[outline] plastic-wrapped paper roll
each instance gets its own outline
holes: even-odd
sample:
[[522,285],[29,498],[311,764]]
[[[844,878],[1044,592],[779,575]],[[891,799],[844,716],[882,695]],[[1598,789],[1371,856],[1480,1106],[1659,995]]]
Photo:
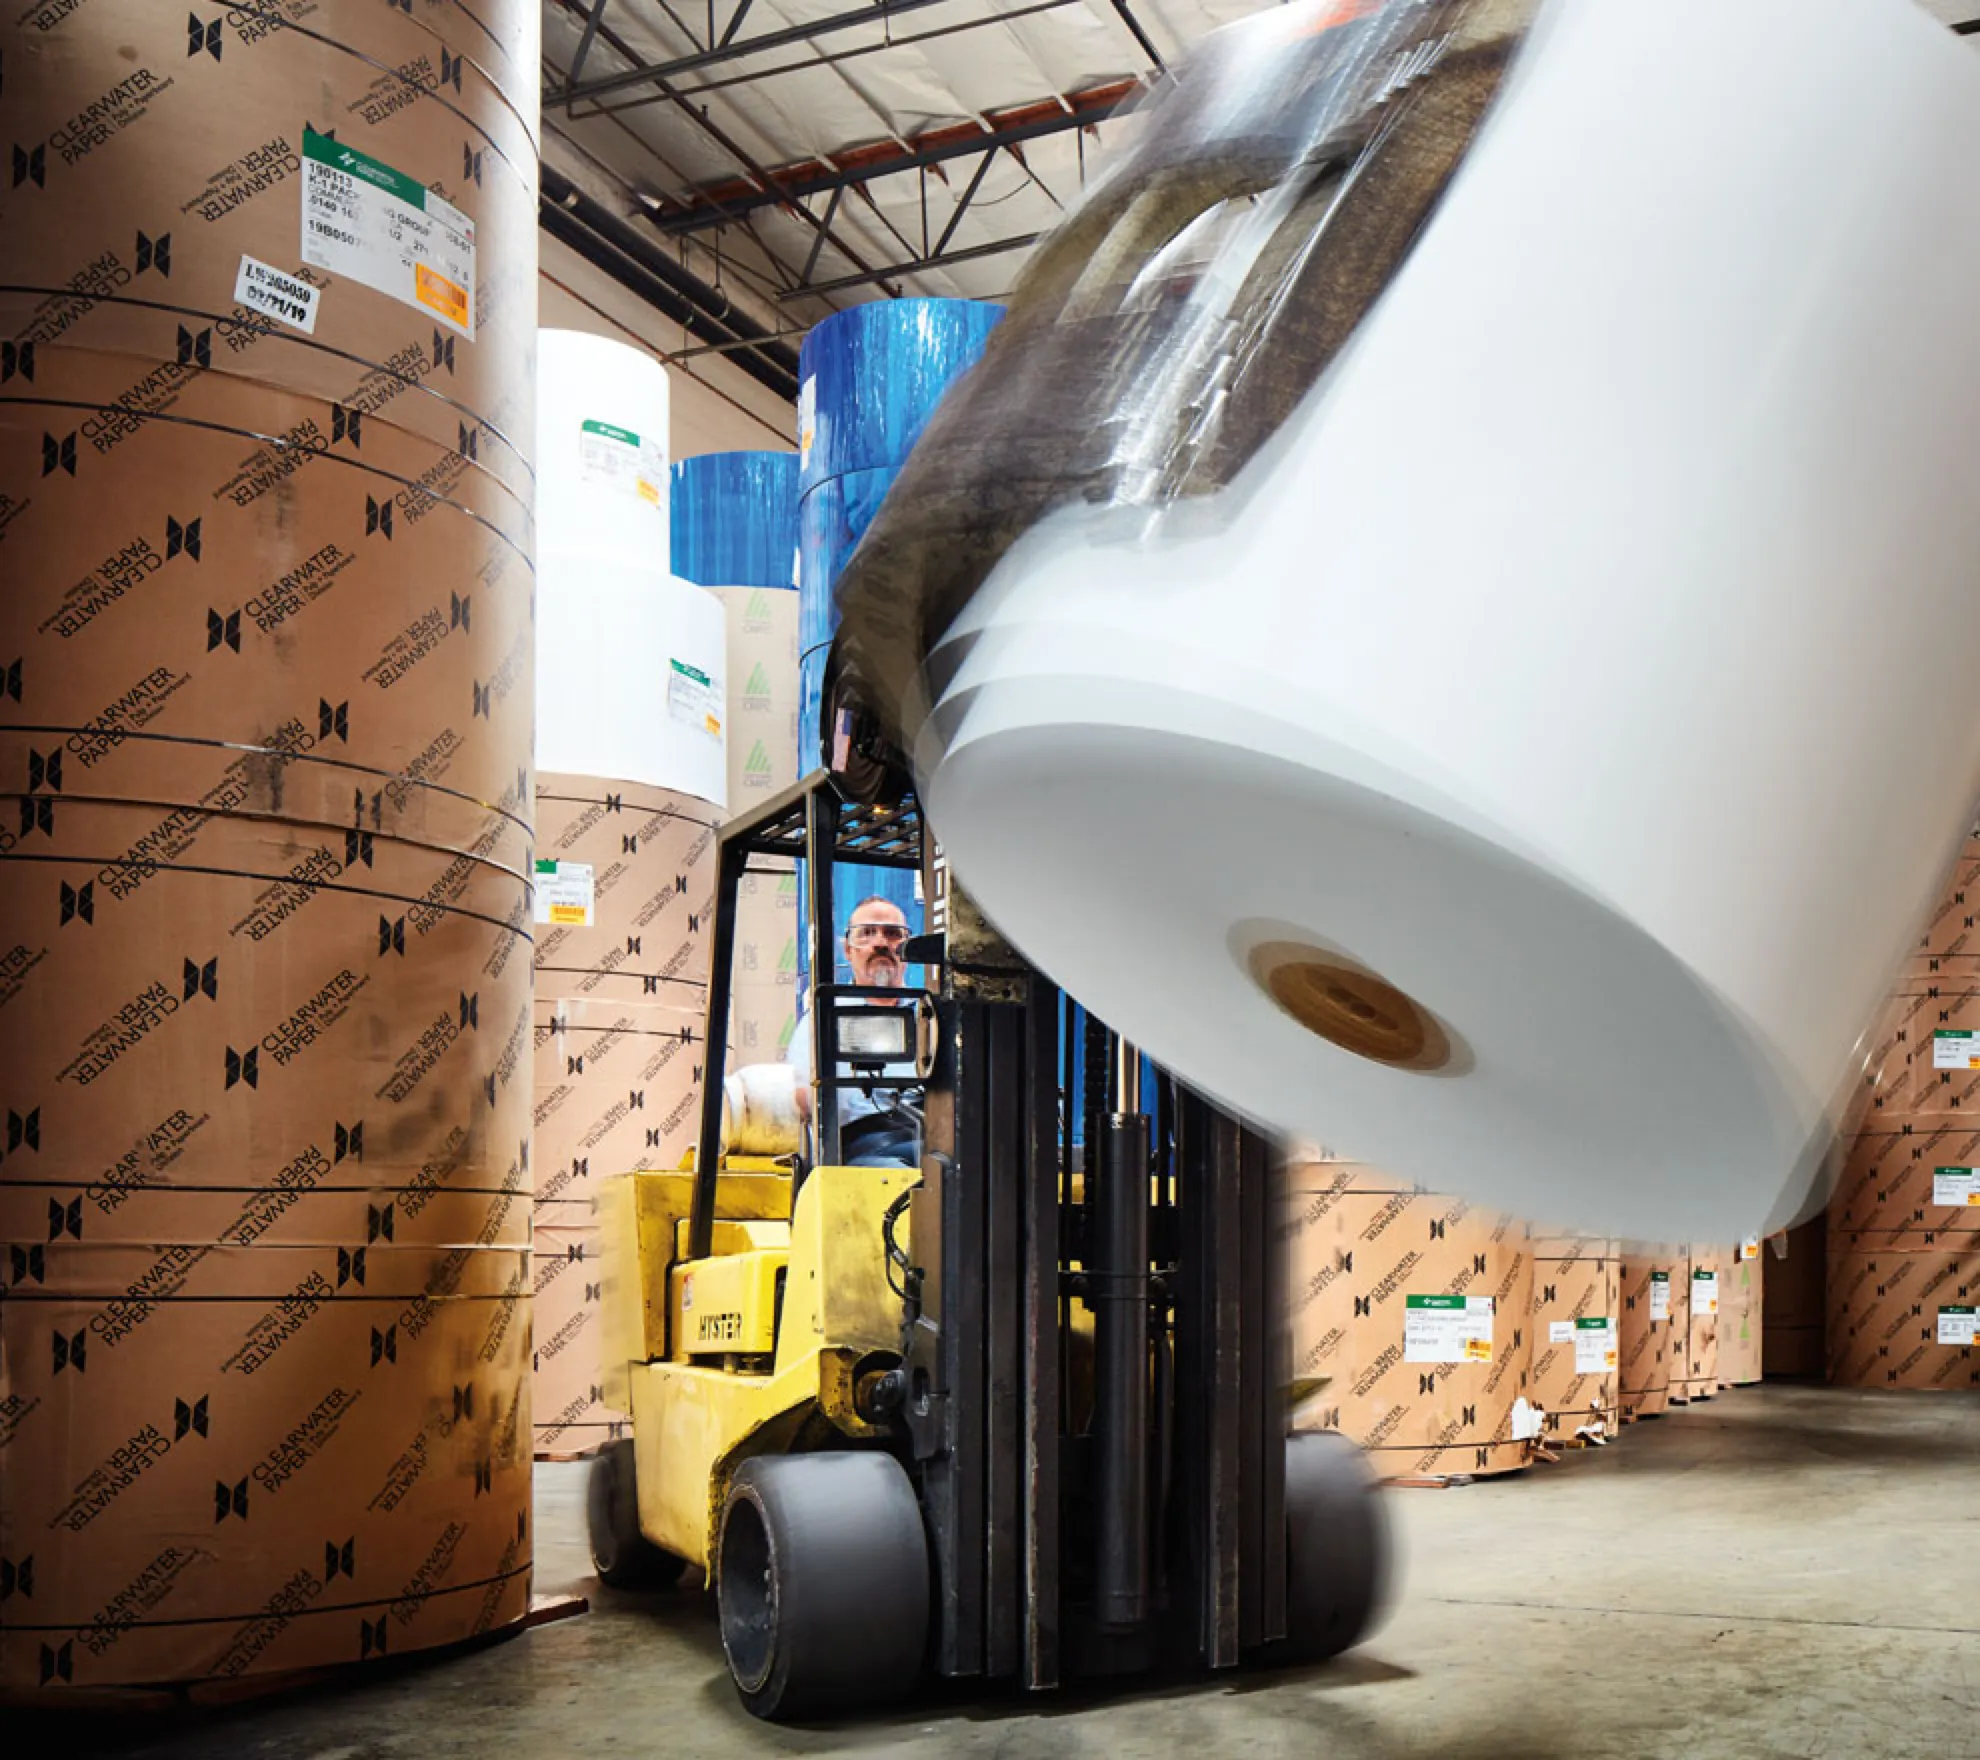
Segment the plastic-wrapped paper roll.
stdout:
[[789,589],[798,587],[797,541],[798,469],[795,453],[764,451],[733,451],[698,455],[675,462],[670,471],[669,520],[673,572],[706,587],[746,586]]
[[536,645],[538,696],[536,753],[539,769],[631,780],[688,794],[721,806],[727,801],[726,617],[715,595],[684,580],[539,549]]
[[665,572],[671,563],[668,518],[668,390],[665,370],[657,359],[639,349],[588,333],[547,329],[538,334],[537,509],[540,549]]
[[1320,381],[1221,495],[1169,505],[1058,506],[1015,540],[928,658],[933,714],[914,732],[922,797],[959,877],[1029,957],[1152,1055],[1247,1114],[1555,1225],[1716,1239],[1788,1222],[1809,1206],[1876,1008],[1980,796],[1980,724],[1969,704],[1980,653],[1980,506],[1968,479],[1980,352],[1961,304],[1980,267],[1980,62],[1911,5],[1661,2],[1543,6],[1492,110],[1405,260]]
[[986,339],[1003,314],[1001,306],[964,299],[881,300],[850,307],[820,322],[805,338],[800,351],[799,450],[802,492],[848,472],[900,466],[935,406],[953,380],[982,355]]

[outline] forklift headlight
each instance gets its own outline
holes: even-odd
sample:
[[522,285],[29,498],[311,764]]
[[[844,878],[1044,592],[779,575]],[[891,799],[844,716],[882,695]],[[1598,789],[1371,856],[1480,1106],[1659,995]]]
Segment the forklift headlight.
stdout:
[[916,1052],[916,1012],[913,1008],[877,1007],[866,1009],[841,1008],[836,1012],[835,1026],[839,1060],[856,1064],[882,1064],[914,1062]]

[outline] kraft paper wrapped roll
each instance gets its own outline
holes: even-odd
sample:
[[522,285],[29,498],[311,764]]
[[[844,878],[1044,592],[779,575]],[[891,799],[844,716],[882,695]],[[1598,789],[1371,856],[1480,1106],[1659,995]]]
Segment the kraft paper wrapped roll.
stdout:
[[[1249,1115],[1547,1223],[1647,1238],[1724,1238],[1791,1222],[1812,1204],[1872,1018],[1980,796],[1980,734],[1966,682],[1980,663],[1980,512],[1965,475],[1980,364],[1956,291],[1980,266],[1980,196],[1962,170],[1980,151],[1980,63],[1909,5],[1681,4],[1546,7],[1444,200],[1344,353],[1226,493],[1169,509],[1061,507],[1017,541],[929,657],[936,705],[913,754],[930,819],[964,884],[1028,956],[1156,1058]],[[1927,257],[1933,276],[1893,275],[1891,265]]]

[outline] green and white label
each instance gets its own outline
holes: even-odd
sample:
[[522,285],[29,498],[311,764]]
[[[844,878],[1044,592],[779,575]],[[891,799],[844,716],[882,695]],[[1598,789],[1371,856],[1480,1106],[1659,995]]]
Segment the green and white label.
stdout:
[[693,727],[710,738],[720,738],[723,725],[720,689],[707,673],[679,659],[670,659],[667,695],[669,713],[676,720]]
[[1600,1374],[1616,1369],[1618,1362],[1617,1329],[1615,1319],[1610,1316],[1578,1317],[1573,1324],[1576,1373],[1580,1375]]
[[1654,1270],[1650,1275],[1650,1318],[1652,1323],[1667,1321],[1670,1316],[1670,1273]]
[[1718,1313],[1719,1297],[1719,1279],[1717,1271],[1697,1270],[1692,1273],[1691,1288],[1691,1314],[1695,1317],[1714,1316]]
[[1980,1033],[1940,1030],[1933,1034],[1933,1068],[1940,1070],[1967,1070],[1980,1069]]
[[1980,1342],[1980,1336],[1976,1336],[1976,1320],[1980,1320],[1980,1311],[1972,1306],[1943,1306],[1938,1309],[1937,1342],[1942,1345],[1970,1346]]
[[667,463],[664,445],[658,440],[600,420],[588,419],[581,421],[579,441],[579,469],[581,480],[624,492],[659,510],[663,505]]
[[1933,1203],[1938,1206],[1963,1207],[1980,1205],[1980,1181],[1974,1168],[1942,1166],[1934,1168],[1933,1191]]
[[592,928],[595,922],[595,897],[594,868],[589,864],[538,859],[535,865],[535,892],[534,921],[538,924]]
[[410,176],[306,126],[303,137],[301,254],[303,262],[344,276],[429,313],[469,341],[474,337],[475,222]]
[[1492,1362],[1494,1298],[1439,1295],[1406,1296],[1404,1361],[1415,1363],[1488,1363]]

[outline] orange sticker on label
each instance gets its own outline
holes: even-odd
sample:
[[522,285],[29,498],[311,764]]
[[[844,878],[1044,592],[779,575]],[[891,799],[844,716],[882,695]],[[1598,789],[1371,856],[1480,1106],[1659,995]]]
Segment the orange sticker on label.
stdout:
[[422,264],[415,266],[415,292],[420,302],[464,329],[468,323],[468,299],[464,288]]

